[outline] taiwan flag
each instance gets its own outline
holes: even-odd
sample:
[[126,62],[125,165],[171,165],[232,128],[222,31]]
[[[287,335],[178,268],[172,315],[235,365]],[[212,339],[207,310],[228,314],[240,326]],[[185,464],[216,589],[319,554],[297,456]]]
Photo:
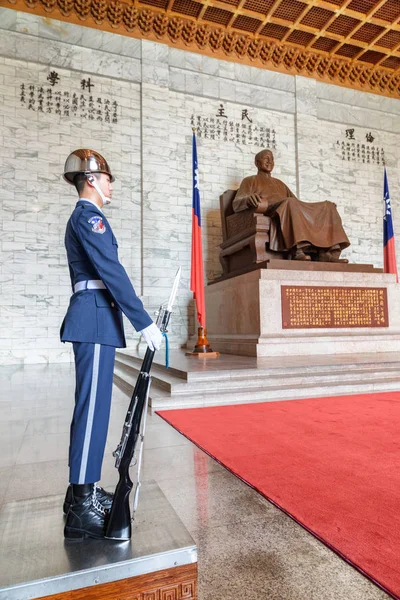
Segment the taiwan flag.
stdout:
[[385,167],[384,174],[384,207],[383,230],[384,256],[384,273],[391,273],[396,275],[396,280],[398,283],[398,275],[396,259],[395,242],[392,217],[392,213],[386,169]]
[[192,166],[193,182],[192,205],[192,241],[191,264],[191,275],[190,288],[193,293],[196,304],[198,321],[204,329],[206,326],[204,286],[204,277],[202,247],[202,236],[200,206],[200,197],[198,175],[198,166],[196,140],[195,134],[193,131],[192,146]]

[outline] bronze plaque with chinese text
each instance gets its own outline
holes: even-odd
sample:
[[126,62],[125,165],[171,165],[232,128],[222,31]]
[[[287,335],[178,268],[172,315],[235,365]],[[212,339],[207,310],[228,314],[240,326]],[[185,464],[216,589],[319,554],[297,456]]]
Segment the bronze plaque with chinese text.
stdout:
[[282,318],[282,325],[283,329],[314,328],[338,328],[361,327],[388,327],[387,288],[328,287],[322,286],[281,286]]

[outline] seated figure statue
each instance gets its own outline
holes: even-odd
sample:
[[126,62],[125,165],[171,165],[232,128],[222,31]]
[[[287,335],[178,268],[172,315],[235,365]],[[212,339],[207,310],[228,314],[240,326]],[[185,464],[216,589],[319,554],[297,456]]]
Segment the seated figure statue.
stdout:
[[348,263],[347,259],[341,259],[340,254],[342,250],[350,245],[335,204],[329,201],[315,202],[311,203],[298,200],[288,187],[280,180],[271,176],[274,165],[273,153],[269,150],[264,150],[255,155],[255,162],[258,172],[255,176],[246,177],[242,182],[237,192],[232,205],[234,211],[239,212],[252,207],[257,212],[271,217],[271,223],[269,249],[275,251],[291,250],[292,258],[296,260],[310,261],[312,255],[315,260],[326,262],[339,262]]

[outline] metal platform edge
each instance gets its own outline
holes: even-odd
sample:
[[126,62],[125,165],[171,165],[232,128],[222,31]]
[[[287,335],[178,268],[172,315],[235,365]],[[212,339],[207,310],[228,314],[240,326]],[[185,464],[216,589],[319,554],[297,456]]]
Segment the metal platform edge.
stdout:
[[19,584],[13,586],[0,589],[0,600],[30,600],[43,597],[116,581],[193,563],[197,563],[197,545],[187,547],[151,555],[117,563],[109,564],[72,573]]

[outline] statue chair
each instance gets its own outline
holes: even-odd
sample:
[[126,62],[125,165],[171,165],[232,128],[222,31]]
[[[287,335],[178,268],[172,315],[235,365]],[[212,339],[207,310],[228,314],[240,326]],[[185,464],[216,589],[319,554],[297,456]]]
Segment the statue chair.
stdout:
[[286,258],[287,253],[271,251],[268,247],[271,218],[262,214],[256,214],[252,208],[237,213],[233,212],[232,203],[237,190],[227,190],[220,197],[220,208],[223,238],[219,258],[225,275],[238,271],[243,272],[254,269],[257,264],[276,259]]

